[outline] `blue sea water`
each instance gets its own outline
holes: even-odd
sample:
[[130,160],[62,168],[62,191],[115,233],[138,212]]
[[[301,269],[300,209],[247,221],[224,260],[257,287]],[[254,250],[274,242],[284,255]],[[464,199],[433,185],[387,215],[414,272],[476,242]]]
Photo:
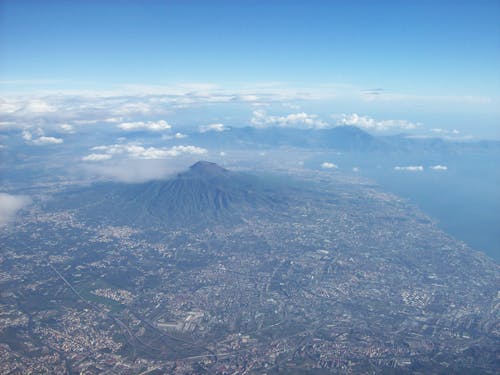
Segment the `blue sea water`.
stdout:
[[[500,263],[500,171],[499,156],[495,153],[482,153],[462,155],[373,155],[369,158],[365,155],[330,155],[330,160],[338,164],[340,170],[351,173],[353,167],[358,167],[360,176],[369,178],[379,184],[381,188],[404,198],[438,221],[438,225],[446,232],[456,238],[463,241],[476,250],[482,251]],[[395,166],[423,166],[423,171],[395,170]],[[437,165],[447,166],[447,170],[434,170],[429,167]]]

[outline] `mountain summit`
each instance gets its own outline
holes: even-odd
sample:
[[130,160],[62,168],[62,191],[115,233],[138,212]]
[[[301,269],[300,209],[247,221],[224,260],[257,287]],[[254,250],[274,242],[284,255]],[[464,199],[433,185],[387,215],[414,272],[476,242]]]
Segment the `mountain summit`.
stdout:
[[227,219],[236,220],[241,213],[251,210],[272,208],[277,202],[281,201],[278,190],[265,181],[255,176],[228,170],[214,163],[206,161],[199,161],[191,166],[186,172],[178,174],[176,178],[164,181],[155,181],[138,186],[137,202],[148,207],[151,215],[170,222],[174,221],[192,224],[201,221],[209,222],[215,220],[225,221]]
[[206,161],[199,161],[189,167],[189,171],[194,174],[204,175],[209,176],[214,176],[224,174],[229,172],[228,170],[222,167],[215,163]]
[[173,178],[165,180],[157,180],[139,184],[127,184],[111,183],[95,185],[69,194],[64,200],[71,206],[77,206],[83,201],[92,203],[86,205],[86,216],[95,218],[102,221],[115,224],[133,223],[139,226],[150,226],[171,227],[219,222],[238,222],[243,213],[264,212],[275,209],[277,205],[284,206],[287,200],[287,195],[281,184],[248,174],[228,170],[214,163],[206,161],[199,161]]

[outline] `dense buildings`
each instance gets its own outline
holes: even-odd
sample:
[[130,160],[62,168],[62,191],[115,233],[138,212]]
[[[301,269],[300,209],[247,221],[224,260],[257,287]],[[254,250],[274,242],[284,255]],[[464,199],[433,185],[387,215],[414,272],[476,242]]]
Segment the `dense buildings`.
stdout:
[[0,373],[177,373],[276,373],[383,372],[475,372],[494,373],[498,370],[499,316],[499,267],[492,260],[441,232],[428,217],[398,198],[365,183],[353,182],[345,177],[316,173],[267,179],[238,174],[204,162],[171,181],[134,185],[106,184],[53,194],[51,200],[36,201],[15,226],[1,233]]

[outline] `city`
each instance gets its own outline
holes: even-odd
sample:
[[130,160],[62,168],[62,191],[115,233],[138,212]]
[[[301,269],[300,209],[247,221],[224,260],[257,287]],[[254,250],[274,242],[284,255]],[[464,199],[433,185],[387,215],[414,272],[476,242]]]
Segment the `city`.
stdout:
[[91,224],[75,210],[43,211],[43,204],[30,207],[22,224],[1,235],[4,251],[1,256],[1,372],[6,374],[42,372],[71,373],[275,373],[299,371],[333,371],[365,373],[395,369],[399,372],[467,371],[470,367],[494,374],[498,339],[498,267],[494,262],[441,232],[429,218],[400,199],[370,185],[355,184],[339,175],[321,175],[312,181],[311,173],[304,173],[313,188],[286,197],[287,210],[275,210],[260,206],[246,210],[230,224],[221,219],[207,225],[194,219],[191,227],[180,228]]

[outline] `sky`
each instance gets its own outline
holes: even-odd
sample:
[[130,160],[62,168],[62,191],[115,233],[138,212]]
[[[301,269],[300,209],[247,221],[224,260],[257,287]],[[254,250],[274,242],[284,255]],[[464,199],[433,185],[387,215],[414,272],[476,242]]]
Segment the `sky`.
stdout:
[[[20,116],[30,112],[41,114],[48,108],[69,110],[67,98],[98,96],[109,98],[127,95],[132,99],[150,95],[189,97],[185,105],[193,104],[193,98],[225,96],[241,102],[241,106],[221,105],[221,101],[213,100],[214,107],[206,108],[207,122],[232,119],[232,125],[252,125],[253,110],[243,110],[245,103],[272,105],[266,109],[269,115],[282,116],[304,113],[320,117],[328,124],[344,124],[349,118],[353,125],[359,125],[392,121],[415,123],[421,134],[434,133],[466,138],[500,138],[500,1],[491,0],[459,1],[250,1],[93,1],[55,1],[0,0],[0,115]],[[197,107],[192,113],[171,114],[171,118],[187,126],[192,121],[204,121]],[[157,112],[147,113],[143,111],[127,119],[159,120]],[[394,126],[394,131],[407,131],[411,128]]]

